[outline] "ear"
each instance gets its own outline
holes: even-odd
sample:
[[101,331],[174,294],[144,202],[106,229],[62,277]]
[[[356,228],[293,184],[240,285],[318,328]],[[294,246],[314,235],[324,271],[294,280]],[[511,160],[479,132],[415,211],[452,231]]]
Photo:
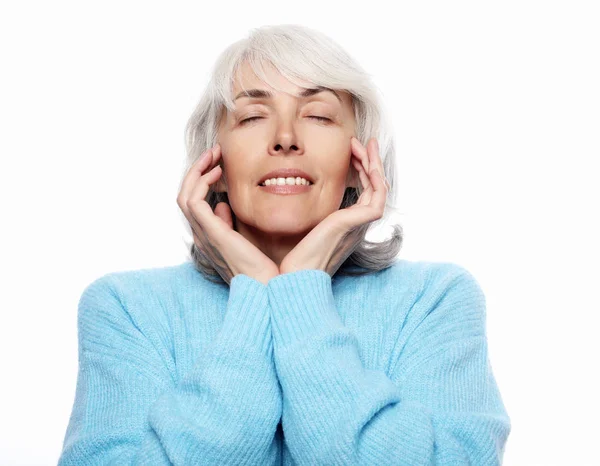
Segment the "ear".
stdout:
[[228,192],[228,190],[225,179],[225,173],[224,168],[222,163],[222,159],[220,160],[218,164],[221,168],[221,175],[217,181],[212,185],[212,190],[216,192]]

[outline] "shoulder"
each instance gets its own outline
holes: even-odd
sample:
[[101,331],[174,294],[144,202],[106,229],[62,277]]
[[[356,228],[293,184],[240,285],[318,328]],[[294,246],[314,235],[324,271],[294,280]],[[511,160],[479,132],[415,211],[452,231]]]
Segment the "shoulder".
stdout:
[[165,368],[172,377],[176,377],[177,370],[173,336],[174,323],[178,320],[181,309],[180,304],[190,295],[195,300],[195,293],[204,294],[197,284],[204,282],[191,264],[186,263],[173,266],[113,272],[102,275],[86,286],[82,293],[78,304],[77,323],[80,354],[93,354],[103,358],[108,347],[124,358],[145,358],[145,362],[155,357],[163,361]]
[[385,313],[391,312],[403,320],[416,314],[426,314],[443,301],[446,302],[450,299],[461,300],[477,304],[477,312],[483,312],[485,298],[479,284],[471,272],[459,264],[448,262],[419,261],[402,259],[396,259],[391,266],[379,271],[357,276],[344,276],[337,279],[334,288],[341,293],[368,298],[369,302],[376,308],[381,309]]
[[486,300],[484,292],[479,282],[470,270],[463,266],[452,262],[410,261],[402,261],[395,272],[394,280],[412,280],[412,298],[409,303],[409,314],[407,320],[412,321],[412,325],[419,326],[425,321],[432,325],[446,323],[450,321],[461,322],[480,332],[485,332],[486,306]]
[[109,272],[95,279],[84,288],[78,303],[79,313],[96,314],[100,312],[116,314],[126,314],[130,316],[134,313],[153,314],[164,314],[184,299],[184,295],[188,294],[193,298],[196,293],[207,296],[209,286],[218,286],[207,281],[190,261],[175,265],[161,267]]
[[101,291],[114,293],[121,295],[129,291],[136,292],[140,291],[150,293],[155,293],[174,288],[172,286],[183,285],[193,279],[199,279],[198,273],[190,262],[183,262],[185,263],[170,266],[110,272],[103,275],[95,279],[86,286],[82,294],[82,298],[86,296],[91,292],[97,292]]
[[448,262],[439,262],[420,260],[397,259],[391,266],[383,271],[389,275],[389,279],[396,280],[401,279],[415,282],[419,282],[424,286],[432,285],[433,283],[461,276],[468,276],[473,279],[475,279],[467,268],[456,263]]
[[426,319],[463,318],[467,317],[484,322],[486,302],[484,293],[479,283],[472,273],[464,266],[450,262],[414,261],[398,258],[392,266],[369,276],[365,284],[368,289],[364,292],[376,300],[382,300],[381,304],[388,303],[387,307],[400,315],[405,324],[418,323]]
[[390,284],[404,283],[409,284],[412,288],[420,290],[420,294],[436,294],[448,289],[458,287],[481,291],[481,288],[477,280],[471,272],[463,266],[452,262],[412,261],[399,259],[388,269],[386,269],[386,275],[382,275],[383,281]]
[[458,264],[450,262],[419,261],[402,259],[397,259],[390,267],[377,272],[362,276],[359,281],[365,281],[378,288],[384,293],[388,292],[396,294],[399,288],[418,292],[419,295],[435,293],[459,282],[470,285],[472,287],[480,289],[478,282],[468,269]]

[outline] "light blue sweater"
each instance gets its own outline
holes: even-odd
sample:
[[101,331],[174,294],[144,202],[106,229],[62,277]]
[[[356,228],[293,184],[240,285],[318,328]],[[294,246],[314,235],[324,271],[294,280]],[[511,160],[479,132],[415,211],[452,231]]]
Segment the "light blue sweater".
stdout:
[[320,270],[305,270],[276,276],[266,285],[246,275],[235,275],[230,285],[211,283],[188,262],[170,267],[110,273],[95,280],[83,291],[78,308],[79,370],[73,408],[58,465],[135,464],[154,465],[477,465],[501,465],[511,425],[488,359],[485,294],[471,273],[457,264],[399,260],[392,267],[368,276],[331,276]]

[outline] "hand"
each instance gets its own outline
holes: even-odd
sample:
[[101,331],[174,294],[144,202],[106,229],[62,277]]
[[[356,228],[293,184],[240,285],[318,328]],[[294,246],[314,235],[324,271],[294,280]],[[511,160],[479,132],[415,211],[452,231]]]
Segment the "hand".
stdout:
[[280,265],[280,274],[306,269],[317,269],[328,272],[332,277],[362,239],[360,226],[381,218],[384,211],[389,184],[383,177],[383,166],[379,153],[378,141],[374,138],[369,139],[366,149],[355,137],[351,137],[352,163],[358,173],[364,190],[356,203],[348,208],[338,210],[329,215],[315,227],[285,256]]
[[233,223],[230,206],[224,202],[219,202],[213,211],[205,199],[210,186],[219,180],[223,170],[216,164],[221,156],[221,149],[219,143],[216,146],[204,152],[202,157],[191,166],[183,181],[177,202],[191,226],[195,245],[209,257],[220,276],[229,284],[234,276],[242,273],[259,281],[266,285],[270,279],[279,274],[279,270],[276,264],[258,248],[233,229]]

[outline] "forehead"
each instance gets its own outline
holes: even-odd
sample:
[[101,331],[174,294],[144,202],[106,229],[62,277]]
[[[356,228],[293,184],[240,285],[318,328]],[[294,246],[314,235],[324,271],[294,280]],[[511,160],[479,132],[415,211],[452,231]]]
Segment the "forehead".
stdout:
[[[299,85],[292,83],[280,73],[271,64],[264,64],[263,69],[266,75],[268,82],[273,84],[277,89],[264,81],[256,75],[249,64],[246,62],[239,67],[235,76],[232,89],[233,93],[232,98],[235,98],[240,92],[252,89],[264,89],[276,95],[282,92],[295,96],[299,95],[303,90],[317,87],[313,83],[301,79],[297,79]],[[344,106],[351,106],[351,97],[348,92],[341,90],[335,90],[340,97]],[[319,95],[329,95],[332,100],[338,101],[334,94],[325,92]]]

